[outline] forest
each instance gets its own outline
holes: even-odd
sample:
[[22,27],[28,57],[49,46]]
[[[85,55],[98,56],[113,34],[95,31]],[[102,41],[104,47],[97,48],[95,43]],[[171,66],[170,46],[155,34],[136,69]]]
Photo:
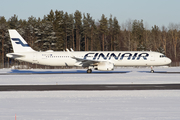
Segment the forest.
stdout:
[[0,68],[6,68],[10,67],[14,65],[27,64],[27,63],[15,61],[6,57],[6,54],[13,52],[13,51],[9,36],[8,29],[16,29],[33,49],[37,51],[48,51],[46,50],[61,51],[71,48],[75,51],[151,51],[155,51],[163,53],[173,61],[171,66],[179,66],[180,56],[180,25],[175,23],[170,23],[168,27],[162,26],[153,25],[150,29],[145,28],[143,20],[128,20],[124,23],[120,25],[116,17],[109,16],[109,18],[104,15],[100,16],[100,20],[93,19],[90,13],[82,13],[77,10],[72,14],[65,12],[57,10],[56,11],[50,10],[50,12],[42,18],[36,18],[31,16],[26,20],[18,19],[18,15],[14,15],[7,20],[4,16],[0,16],[0,59]]

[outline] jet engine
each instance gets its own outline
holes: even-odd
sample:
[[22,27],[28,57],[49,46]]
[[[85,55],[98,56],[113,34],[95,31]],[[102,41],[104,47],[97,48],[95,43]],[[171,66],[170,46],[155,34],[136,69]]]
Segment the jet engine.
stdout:
[[98,70],[105,71],[109,71],[114,70],[114,64],[110,62],[101,62],[99,63],[98,63],[95,69]]

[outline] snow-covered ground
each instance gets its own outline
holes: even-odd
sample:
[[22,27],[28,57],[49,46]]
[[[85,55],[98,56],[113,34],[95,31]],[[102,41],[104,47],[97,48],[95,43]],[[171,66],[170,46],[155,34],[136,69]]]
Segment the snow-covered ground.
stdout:
[[15,113],[17,120],[180,120],[180,90],[174,91],[167,90],[163,91],[152,90],[150,91],[47,91],[41,92],[37,91],[31,92],[0,92],[0,120],[11,120],[15,119]]
[[[141,90],[137,91],[32,91],[16,91],[0,92],[0,120],[11,120],[15,119],[15,113],[17,120],[85,120],[180,120],[180,90]],[[166,83],[164,84],[173,83],[180,83],[180,74],[153,73],[149,73],[150,68],[118,68],[114,71],[125,71],[128,73],[115,73],[111,74],[107,73],[93,74],[84,74],[87,70],[19,70],[1,69],[0,73],[56,73],[54,74],[41,74],[7,75],[0,75],[0,85],[4,85],[17,84],[21,85],[26,84],[40,84],[100,84],[141,84],[160,83],[158,84]],[[169,68],[165,67],[154,68],[155,71],[160,72],[180,72],[180,67],[173,67]],[[55,74],[63,72],[68,73],[74,73],[72,74]]]

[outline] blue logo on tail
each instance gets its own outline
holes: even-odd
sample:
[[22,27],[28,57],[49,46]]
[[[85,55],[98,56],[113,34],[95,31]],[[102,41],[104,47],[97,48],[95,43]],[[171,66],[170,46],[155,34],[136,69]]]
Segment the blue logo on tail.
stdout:
[[31,47],[27,44],[25,44],[18,38],[12,38],[13,41],[17,41],[14,43],[19,44],[20,44],[24,47]]

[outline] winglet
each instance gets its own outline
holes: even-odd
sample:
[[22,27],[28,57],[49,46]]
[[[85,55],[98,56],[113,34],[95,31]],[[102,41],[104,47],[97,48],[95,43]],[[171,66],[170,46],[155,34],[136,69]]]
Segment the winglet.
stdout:
[[75,56],[71,53],[73,52],[68,51],[70,50],[66,48],[66,51],[71,54],[71,58],[75,58]]
[[67,50],[65,51],[70,52],[68,48],[65,49]]
[[70,47],[71,52],[73,52],[75,51],[71,48]]

